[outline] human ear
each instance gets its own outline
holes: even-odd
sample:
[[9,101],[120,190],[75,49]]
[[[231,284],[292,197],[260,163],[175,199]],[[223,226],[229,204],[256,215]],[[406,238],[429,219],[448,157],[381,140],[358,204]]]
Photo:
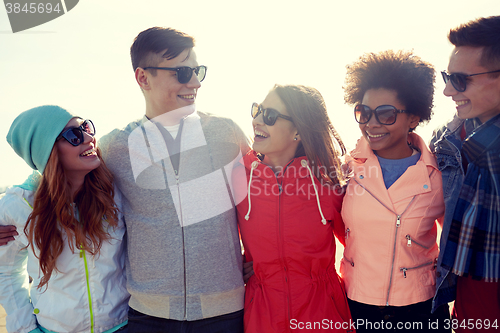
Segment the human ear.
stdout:
[[410,130],[414,130],[417,127],[419,123],[421,118],[418,116],[413,114],[409,114],[409,122]]
[[149,79],[147,75],[145,70],[142,68],[138,67],[135,71],[135,77],[137,82],[141,88],[141,89],[146,90],[150,90],[150,86]]

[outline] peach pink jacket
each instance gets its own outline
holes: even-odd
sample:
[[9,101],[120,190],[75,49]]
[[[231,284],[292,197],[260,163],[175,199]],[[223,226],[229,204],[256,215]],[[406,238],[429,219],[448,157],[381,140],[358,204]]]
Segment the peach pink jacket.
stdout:
[[410,166],[406,171],[389,189],[385,187],[381,169],[377,157],[370,148],[365,138],[359,139],[355,149],[347,156],[346,161],[353,173],[346,190],[342,210],[342,216],[345,223],[346,246],[341,264],[340,271],[344,279],[348,298],[361,303],[382,306],[403,306],[427,300],[433,297],[435,290],[435,267],[438,253],[436,220],[444,215],[444,204],[441,174],[437,167],[436,161],[424,142],[416,133],[410,133],[408,137],[409,142],[421,151],[421,156],[416,165]]

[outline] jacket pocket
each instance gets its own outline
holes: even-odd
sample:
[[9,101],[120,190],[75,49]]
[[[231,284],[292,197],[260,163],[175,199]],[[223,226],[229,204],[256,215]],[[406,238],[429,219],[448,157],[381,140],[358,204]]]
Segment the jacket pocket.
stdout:
[[445,200],[450,196],[457,180],[456,179],[461,172],[461,167],[455,156],[441,153],[437,153],[436,158],[439,170],[440,170],[442,175],[443,193]]
[[420,276],[420,280],[423,286],[432,286],[436,285],[436,271],[434,270],[427,270]]
[[344,254],[343,259],[343,260],[351,266],[354,267],[354,262],[352,258],[351,259],[347,258]]
[[407,247],[411,247],[414,244],[419,246],[425,249],[429,249],[429,247],[422,244],[418,242],[411,237],[412,236],[408,234],[404,237],[407,239]]
[[345,255],[341,258],[340,266],[340,270],[341,279],[345,292],[348,296],[356,290],[356,286],[358,285],[357,278],[358,273],[354,268],[355,265],[352,257],[350,258]]
[[[400,267],[400,271],[405,279],[410,274],[418,274],[420,275],[419,279],[423,286],[436,285],[435,272],[435,266],[436,260],[432,260],[416,266],[410,267]],[[426,269],[420,272],[418,270],[422,268],[430,268],[431,269]]]
[[252,279],[256,279],[255,275],[251,277],[246,286],[246,290],[245,294],[244,305],[245,310],[250,307],[253,304],[257,288],[261,288],[261,287],[258,282],[254,281],[252,281]]

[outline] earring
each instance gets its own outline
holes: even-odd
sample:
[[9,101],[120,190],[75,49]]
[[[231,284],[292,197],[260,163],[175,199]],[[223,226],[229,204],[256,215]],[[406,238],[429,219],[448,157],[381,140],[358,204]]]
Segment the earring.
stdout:
[[297,137],[296,138],[295,136],[294,141],[297,141]]

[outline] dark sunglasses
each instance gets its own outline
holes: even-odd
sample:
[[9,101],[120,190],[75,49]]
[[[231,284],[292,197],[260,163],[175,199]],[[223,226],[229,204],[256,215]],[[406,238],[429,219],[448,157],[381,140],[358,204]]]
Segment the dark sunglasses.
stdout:
[[467,78],[470,77],[480,75],[500,72],[500,70],[497,70],[493,71],[485,72],[473,74],[466,75],[468,74],[459,73],[447,74],[445,70],[441,72],[443,79],[446,85],[449,81],[451,81],[453,88],[459,92],[464,92],[466,89]]
[[144,67],[143,70],[150,69],[156,69],[163,70],[176,71],[177,78],[179,83],[183,84],[188,83],[191,79],[194,72],[199,82],[203,81],[206,75],[207,67],[202,65],[193,68],[185,66],[181,67],[172,68],[166,67]]
[[262,106],[257,103],[253,103],[252,106],[251,111],[251,115],[254,120],[258,115],[262,113],[264,123],[269,126],[273,126],[275,123],[278,117],[291,121],[293,124],[293,119],[289,116],[284,115],[280,113],[276,110],[271,108],[263,109]]
[[377,107],[373,110],[369,107],[362,104],[357,104],[354,109],[354,113],[356,121],[360,124],[365,124],[369,122],[373,114],[375,115],[375,119],[382,125],[391,125],[395,123],[397,118],[397,114],[407,112],[404,110],[400,110],[395,107],[391,105],[381,105]]
[[84,132],[88,134],[89,136],[94,137],[95,135],[95,128],[91,120],[86,120],[79,126],[70,128],[62,132],[56,139],[56,141],[62,138],[66,139],[68,142],[74,146],[78,146],[84,142]]

